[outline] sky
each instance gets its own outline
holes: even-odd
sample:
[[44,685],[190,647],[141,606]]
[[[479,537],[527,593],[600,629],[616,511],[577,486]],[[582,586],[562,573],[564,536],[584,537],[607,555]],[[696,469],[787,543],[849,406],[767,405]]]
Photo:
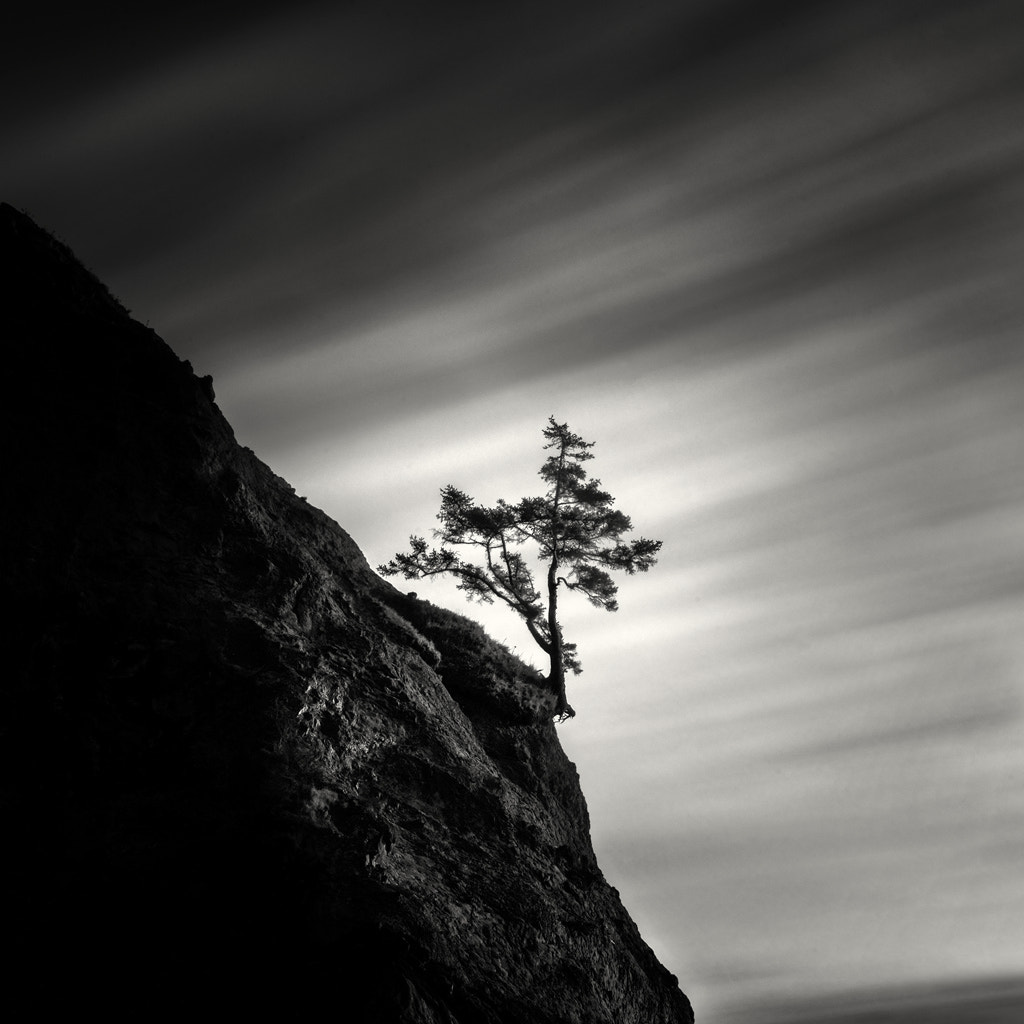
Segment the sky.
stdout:
[[[960,984],[982,994],[1024,974],[1024,245],[1024,9],[1013,0],[596,3],[582,4],[181,4],[163,14],[100,2],[60,23],[28,7],[5,23],[11,51],[0,73],[0,196],[64,239],[120,300],[213,383],[238,439],[342,525],[376,565],[434,526],[440,487],[451,482],[485,503],[541,492],[542,429],[551,414],[596,445],[591,468],[644,535],[664,542],[657,567],[622,583],[617,614],[566,605],[562,623],[584,663],[568,694],[578,716],[558,729],[587,795],[599,861],[647,938],[708,1024],[831,1018],[838,1004],[931,997]],[[475,616],[525,659],[542,664],[521,622],[499,610],[470,606],[446,583],[415,584],[419,595]]]

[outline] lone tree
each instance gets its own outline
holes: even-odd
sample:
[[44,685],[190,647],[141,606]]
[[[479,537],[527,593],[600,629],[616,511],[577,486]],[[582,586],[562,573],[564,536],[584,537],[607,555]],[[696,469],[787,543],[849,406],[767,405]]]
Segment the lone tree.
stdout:
[[[543,448],[551,452],[538,473],[548,486],[544,496],[524,498],[514,505],[500,499],[493,507],[475,504],[467,494],[450,484],[441,490],[440,528],[433,531],[441,546],[429,549],[426,539],[413,535],[409,549],[378,569],[382,574],[410,579],[451,574],[469,597],[489,604],[498,598],[523,618],[532,637],[550,659],[550,681],[558,696],[555,712],[560,721],[575,715],[566,698],[565,671],[582,672],[575,645],[564,641],[558,618],[559,588],[584,595],[596,607],[617,611],[617,586],[608,571],[645,572],[653,565],[663,542],[642,538],[625,543],[620,538],[633,529],[630,517],[612,507],[615,499],[594,479],[588,479],[582,464],[593,457],[590,450],[594,446],[551,418],[542,432],[547,441]],[[518,548],[528,542],[535,544],[546,567],[546,608],[531,571]],[[480,564],[462,557],[454,548],[476,548]]]

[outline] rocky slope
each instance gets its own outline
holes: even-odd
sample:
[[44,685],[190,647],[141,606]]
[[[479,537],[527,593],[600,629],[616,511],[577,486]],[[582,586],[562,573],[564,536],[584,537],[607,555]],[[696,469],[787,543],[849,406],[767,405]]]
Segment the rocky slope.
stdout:
[[3,681],[3,815],[11,864],[4,874],[4,921],[17,950],[5,963],[9,980],[43,1002],[137,1014],[174,997],[249,1012],[281,1004],[295,1014],[324,1010],[343,1021],[476,1024],[692,1021],[688,1001],[648,948],[594,860],[584,797],[550,720],[555,697],[539,678],[469,621],[400,593],[372,572],[352,538],[237,443],[214,402],[213,387],[128,314],[64,247],[11,207],[0,206],[0,304],[8,372],[4,418],[8,452],[3,585],[8,633]]

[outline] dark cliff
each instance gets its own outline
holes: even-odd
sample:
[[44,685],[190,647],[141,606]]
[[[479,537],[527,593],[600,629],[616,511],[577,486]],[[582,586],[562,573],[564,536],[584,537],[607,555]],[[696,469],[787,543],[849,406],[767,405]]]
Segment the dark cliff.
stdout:
[[326,1008],[344,1022],[684,1022],[693,1017],[675,979],[657,962],[594,861],[584,797],[550,719],[555,698],[542,679],[493,642],[474,623],[402,594],[374,573],[351,538],[236,442],[211,389],[149,329],[135,322],[66,248],[6,204],[0,208],[0,310],[7,367],[4,411],[7,452],[3,594],[8,633],[3,678],[3,812],[9,860],[3,894],[9,992],[22,985],[37,1001],[144,1014],[179,996],[248,1011],[284,1002],[296,1012]]

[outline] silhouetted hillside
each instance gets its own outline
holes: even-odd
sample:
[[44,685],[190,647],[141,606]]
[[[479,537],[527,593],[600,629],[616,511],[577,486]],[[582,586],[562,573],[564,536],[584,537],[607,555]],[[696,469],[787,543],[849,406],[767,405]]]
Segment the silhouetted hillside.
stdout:
[[198,380],[153,331],[137,323],[69,250],[5,204],[0,209],[0,302],[10,377],[4,411],[8,461],[3,543],[8,663],[3,674],[3,802],[7,852],[3,917],[15,947],[6,964],[9,979],[38,1009],[50,1005],[146,1018],[171,998],[243,1013],[280,1003],[295,1017],[326,1010],[342,1021],[566,1024],[691,1021],[689,1003],[648,948],[595,862],[584,796],[550,719],[555,697],[540,678],[467,620],[400,593],[373,573],[354,541],[238,443],[215,404],[210,378]]

